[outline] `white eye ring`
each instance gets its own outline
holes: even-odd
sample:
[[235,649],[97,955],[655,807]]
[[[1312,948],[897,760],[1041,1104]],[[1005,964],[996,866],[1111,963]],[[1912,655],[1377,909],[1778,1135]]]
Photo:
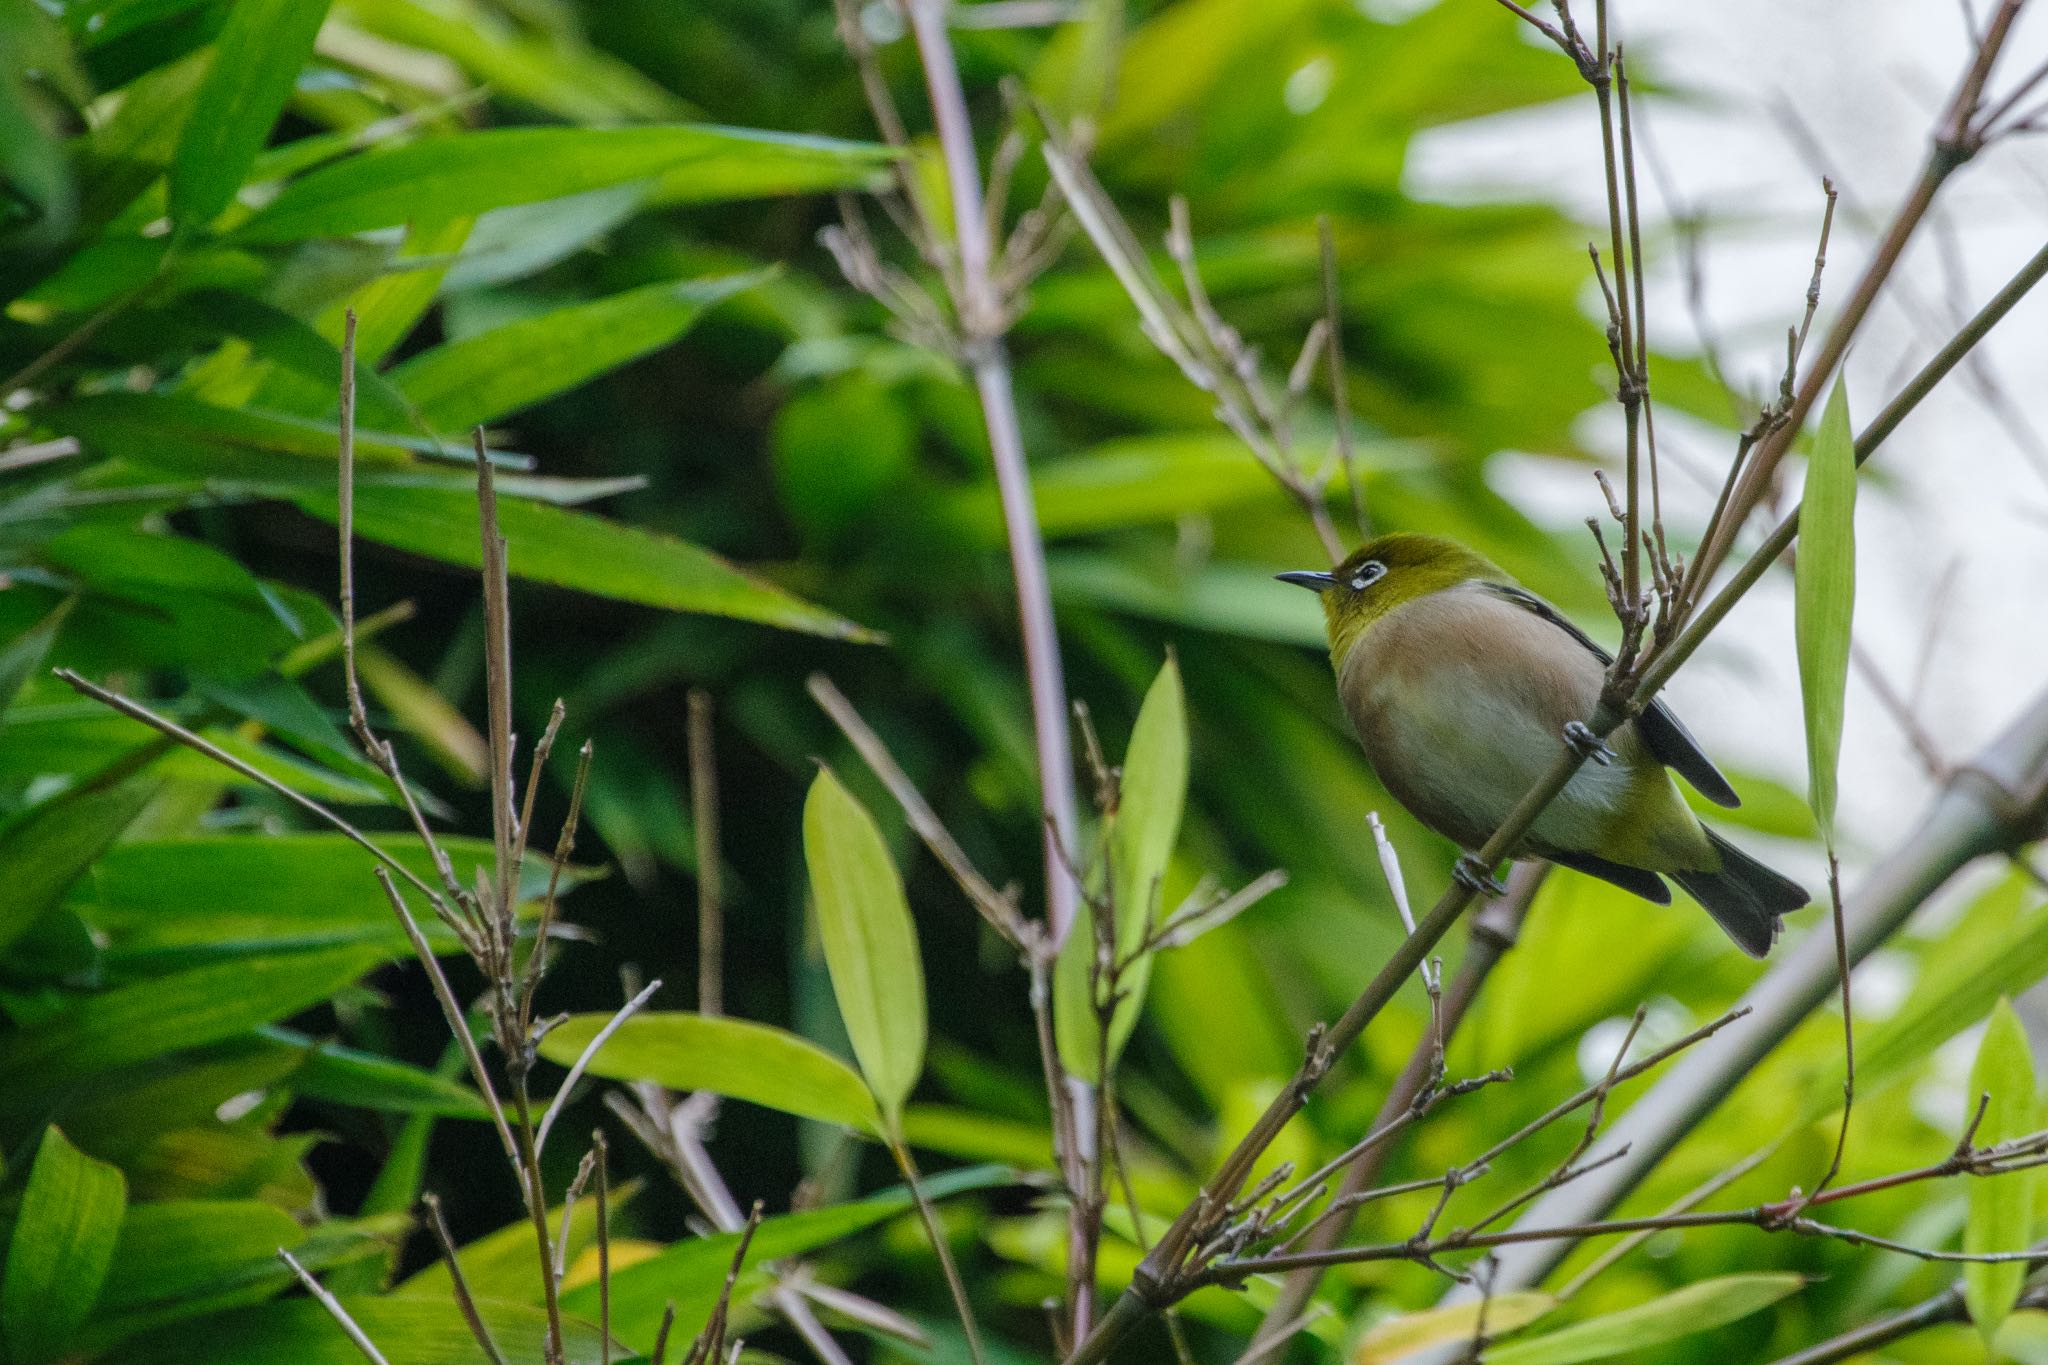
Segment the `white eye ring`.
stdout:
[[1384,577],[1388,570],[1382,562],[1374,560],[1363,563],[1350,579],[1349,584],[1353,590],[1363,590]]

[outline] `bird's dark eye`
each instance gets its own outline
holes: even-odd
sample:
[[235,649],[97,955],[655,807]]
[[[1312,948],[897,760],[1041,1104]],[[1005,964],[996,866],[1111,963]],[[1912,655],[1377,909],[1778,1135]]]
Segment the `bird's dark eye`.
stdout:
[[1387,571],[1386,567],[1381,561],[1365,561],[1349,579],[1349,586],[1354,590],[1363,590],[1384,577]]

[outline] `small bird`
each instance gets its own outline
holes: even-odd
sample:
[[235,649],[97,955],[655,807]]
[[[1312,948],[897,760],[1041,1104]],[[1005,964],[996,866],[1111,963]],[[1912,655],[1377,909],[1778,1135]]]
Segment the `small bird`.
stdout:
[[1476,891],[1498,895],[1500,887],[1473,856],[1566,745],[1590,759],[1540,815],[1511,856],[1536,856],[1602,879],[1657,904],[1670,904],[1667,874],[1713,915],[1734,942],[1753,957],[1767,954],[1784,914],[1808,904],[1809,893],[1700,824],[1665,770],[1673,769],[1711,802],[1733,808],[1740,799],[1661,700],[1603,741],[1583,723],[1596,709],[1610,655],[1551,606],[1480,555],[1448,538],[1396,532],[1371,540],[1331,572],[1293,571],[1277,577],[1320,594],[1339,693],[1369,762],[1385,788],[1422,823],[1465,849],[1456,875]]

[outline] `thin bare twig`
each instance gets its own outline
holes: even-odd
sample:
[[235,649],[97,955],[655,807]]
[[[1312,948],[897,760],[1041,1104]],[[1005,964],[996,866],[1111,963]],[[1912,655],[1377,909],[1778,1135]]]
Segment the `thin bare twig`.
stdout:
[[460,1261],[459,1251],[449,1231],[438,1196],[428,1192],[420,1198],[428,1216],[428,1223],[443,1253],[444,1262],[448,1267],[452,1289],[459,1310],[481,1349],[494,1365],[507,1365],[506,1359],[479,1313]]
[[292,1271],[309,1294],[332,1316],[359,1351],[375,1365],[389,1365],[388,1361],[335,1296],[323,1286],[286,1250],[280,1247],[276,1254]]
[[664,984],[660,979],[655,979],[617,1011],[592,1038],[575,1060],[542,1117],[534,1137],[536,1156],[544,1148],[548,1134],[589,1063],[610,1039]]

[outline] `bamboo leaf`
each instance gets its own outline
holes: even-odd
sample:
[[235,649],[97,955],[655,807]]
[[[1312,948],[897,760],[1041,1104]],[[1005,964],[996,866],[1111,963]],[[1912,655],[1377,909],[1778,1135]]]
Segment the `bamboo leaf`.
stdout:
[[[860,1075],[843,1061],[796,1034],[750,1021],[680,1012],[637,1013],[620,1027],[587,1066],[591,1074],[627,1081],[650,1080],[677,1091],[703,1090],[789,1113],[880,1135],[880,1124],[874,1101]],[[543,1057],[570,1066],[612,1016],[594,1013],[574,1016],[548,1033],[540,1048]]]
[[1537,1338],[1500,1345],[1487,1351],[1488,1365],[1568,1365],[1625,1356],[1639,1361],[1645,1348],[1722,1326],[1757,1312],[1799,1291],[1806,1283],[1804,1276],[1787,1273],[1734,1274],[1702,1281],[1623,1310],[1581,1322]]
[[[853,622],[796,597],[691,543],[564,508],[509,497],[499,505],[500,523],[509,544],[510,569],[514,576],[659,608],[731,617],[838,639],[872,641],[878,637]],[[448,562],[476,567],[481,557],[477,507],[473,490],[360,486],[355,493],[355,526],[358,536]],[[336,517],[334,495],[323,490],[300,495],[294,500],[307,512],[331,521]]]
[[414,402],[427,423],[444,431],[459,431],[504,417],[666,345],[686,333],[707,308],[765,278],[758,272],[703,280],[668,281],[526,318],[428,350],[401,363],[388,376]]
[[8,869],[6,895],[0,898],[0,949],[14,942],[61,901],[67,891],[128,827],[163,784],[161,777],[145,770],[161,750],[153,744],[128,756],[108,769],[0,824],[0,866]]
[[[231,1360],[237,1365],[362,1365],[363,1356],[321,1305],[302,1297],[251,1306],[131,1339],[99,1359],[118,1365],[212,1365]],[[351,1296],[341,1299],[345,1310],[393,1365],[488,1365],[452,1297]],[[545,1365],[546,1312],[538,1308],[483,1299],[476,1307],[510,1365]],[[586,1320],[564,1318],[566,1357],[576,1361],[597,1360],[600,1350],[598,1329]]]
[[207,75],[199,88],[169,169],[169,205],[172,218],[184,229],[204,225],[229,204],[268,137],[312,48],[328,7],[327,0],[240,0],[228,10]]
[[274,242],[356,233],[426,218],[439,221],[636,181],[654,181],[659,199],[695,202],[865,185],[874,179],[888,153],[882,147],[845,141],[697,125],[668,125],[609,128],[536,127],[486,130],[367,152],[315,170],[290,184],[237,234],[246,241]]
[[88,996],[36,1024],[0,1038],[0,1072],[9,1082],[0,1093],[0,1107],[16,1113],[75,1083],[78,1077],[228,1038],[307,1008],[346,986],[384,957],[381,949],[352,946],[218,963]]
[[[610,1288],[612,1321],[615,1333],[629,1345],[648,1350],[667,1303],[676,1306],[675,1340],[692,1338],[715,1303],[737,1248],[739,1234],[729,1232],[675,1243],[652,1258],[615,1269]],[[757,1292],[763,1280],[757,1266],[821,1248],[910,1210],[913,1200],[907,1187],[897,1186],[851,1203],[769,1217],[760,1224],[750,1245],[735,1301]],[[1010,1182],[1014,1177],[1007,1169],[981,1166],[946,1173],[921,1182],[925,1195],[934,1201]],[[563,1294],[563,1309],[594,1319],[598,1309],[599,1291],[594,1283]]]
[[46,1131],[28,1175],[8,1248],[4,1277],[0,1277],[0,1335],[12,1365],[37,1365],[57,1357],[92,1311],[114,1255],[126,1203],[126,1181],[119,1169],[83,1155],[54,1127]]
[[[1990,1096],[1972,1143],[1980,1148],[2028,1134],[2036,1130],[2035,1070],[2025,1030],[2008,999],[2001,997],[1993,1010],[1971,1070],[1968,1100],[1973,1115],[1980,1096]],[[2032,1243],[2036,1170],[1970,1180],[1963,1247],[1967,1253],[1985,1253],[2023,1250]],[[2028,1273],[2025,1262],[1968,1264],[1964,1270],[1965,1301],[1972,1319],[1988,1346],[2014,1305]]]
[[1795,628],[1807,739],[1810,803],[1824,838],[1832,845],[1845,694],[1850,657],[1855,589],[1854,526],[1856,463],[1845,381],[1838,380],[1825,408],[1811,454],[1801,512],[1795,587]]
[[1353,1346],[1349,1365],[1385,1365],[1429,1347],[1470,1341],[1482,1320],[1489,1336],[1515,1331],[1551,1312],[1557,1300],[1549,1294],[1533,1291],[1518,1291],[1488,1298],[1484,1303],[1476,1301],[1397,1315],[1375,1325]]
[[915,929],[897,870],[873,818],[828,769],[821,769],[811,787],[804,811],[804,850],[828,970],[854,1052],[890,1130],[896,1130],[903,1105],[923,1068],[927,1024],[924,982]]
[[[1162,915],[1161,888],[1178,836],[1188,786],[1189,748],[1184,693],[1176,661],[1166,660],[1140,707],[1122,768],[1118,806],[1107,822],[1108,888],[1116,910],[1115,945],[1119,957],[1131,957]],[[1121,979],[1123,996],[1111,1018],[1107,1040],[1101,1038],[1091,976],[1098,945],[1085,922],[1077,925],[1062,950],[1055,976],[1055,1021],[1062,1057],[1077,1075],[1096,1082],[1105,1056],[1112,1065],[1129,1038],[1142,1007],[1152,965],[1149,954],[1135,957]]]
[[75,599],[66,598],[37,623],[0,649],[0,723],[4,723],[6,710],[24,689],[31,677],[39,672],[58,631],[74,605]]

